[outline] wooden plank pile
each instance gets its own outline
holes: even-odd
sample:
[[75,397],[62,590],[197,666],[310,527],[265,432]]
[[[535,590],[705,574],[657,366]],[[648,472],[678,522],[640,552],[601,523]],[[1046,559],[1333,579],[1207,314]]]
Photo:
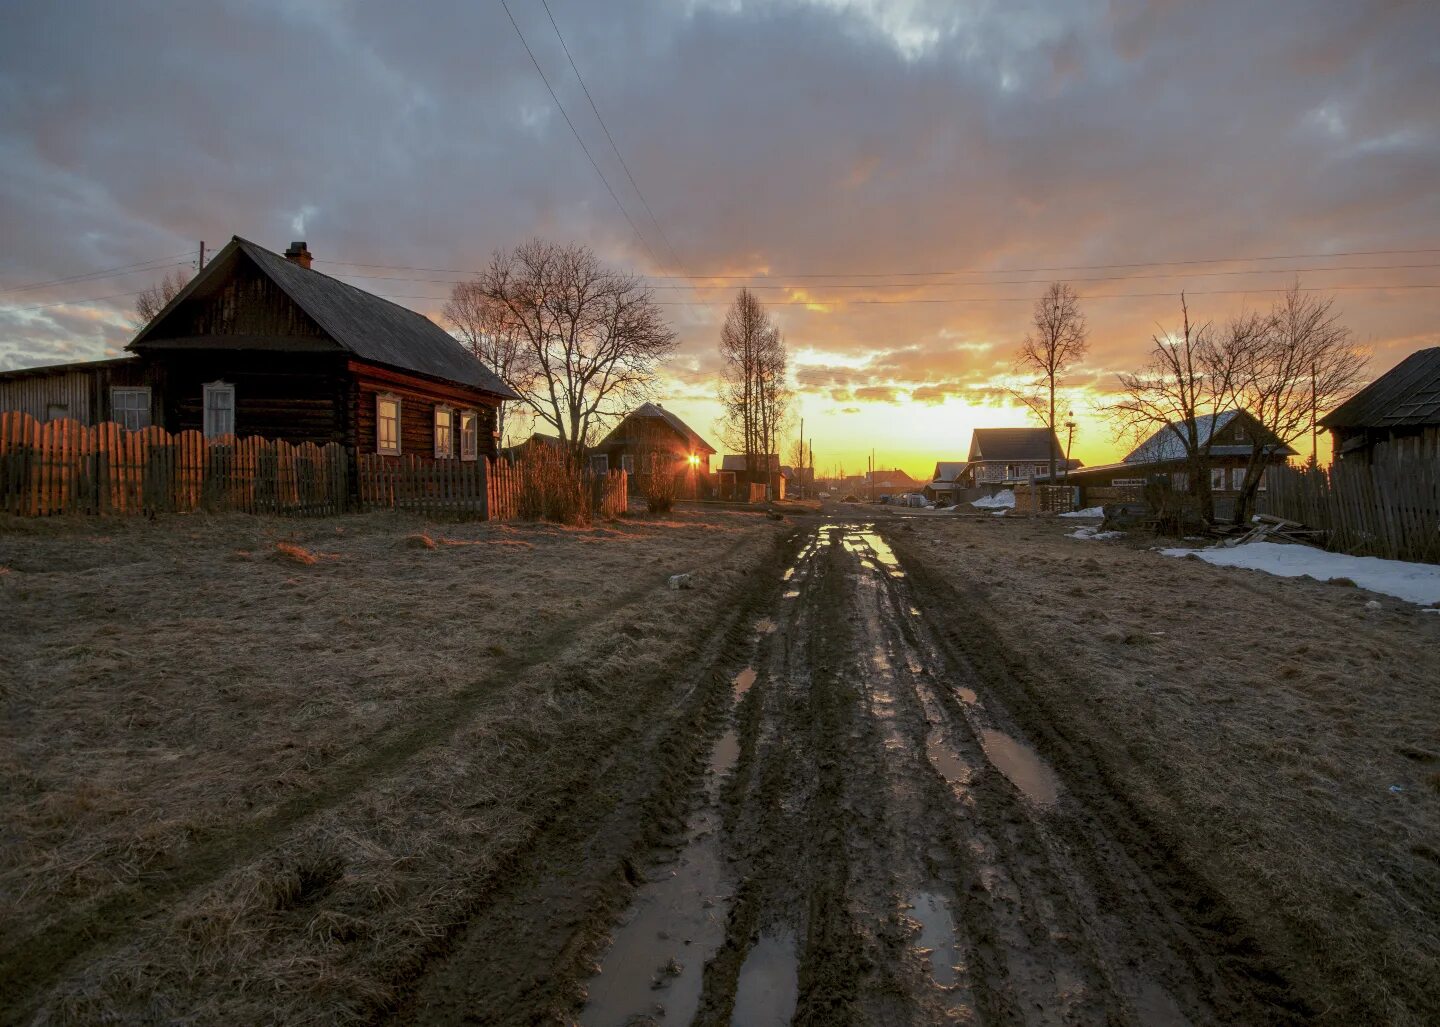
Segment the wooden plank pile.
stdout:
[[1215,528],[1218,533],[1229,536],[1219,544],[1228,548],[1259,541],[1315,545],[1323,545],[1325,534],[1323,530],[1309,528],[1298,522],[1266,514],[1255,514],[1249,526],[1228,525]]

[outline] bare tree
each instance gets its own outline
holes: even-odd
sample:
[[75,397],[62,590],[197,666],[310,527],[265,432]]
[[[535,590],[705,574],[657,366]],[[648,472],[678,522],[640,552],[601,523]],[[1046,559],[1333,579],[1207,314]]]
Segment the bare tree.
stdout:
[[1237,348],[1219,340],[1211,322],[1191,325],[1187,303],[1181,294],[1182,326],[1179,332],[1153,336],[1149,362],[1134,374],[1119,374],[1120,398],[1104,408],[1120,436],[1138,440],[1153,435],[1174,440],[1184,455],[1188,470],[1187,492],[1198,500],[1200,517],[1213,520],[1213,502],[1208,465],[1213,435],[1210,425],[1234,405]]
[[188,277],[179,270],[168,272],[158,283],[141,291],[135,301],[135,315],[132,321],[132,327],[138,331],[148,325],[173,299],[189,281]]
[[[455,284],[450,300],[443,307],[443,316],[472,354],[518,392],[526,357],[521,333],[506,308],[488,295],[480,282],[467,281]],[[497,430],[504,439],[507,405],[502,403],[497,410]]]
[[788,361],[782,334],[756,296],[743,288],[727,313],[721,333],[720,347],[722,370],[718,396],[723,410],[722,435],[727,445],[744,453],[749,479],[769,481],[769,456],[779,452],[778,443],[789,410]]
[[517,343],[507,382],[578,460],[602,425],[651,393],[659,361],[675,349],[675,334],[665,322],[650,290],[635,276],[606,269],[588,246],[532,240],[507,252],[497,252],[486,269],[473,283],[497,313],[501,332],[512,332]]
[[1029,388],[1015,392],[1049,430],[1049,482],[1055,483],[1057,469],[1056,392],[1065,372],[1083,358],[1088,348],[1086,319],[1080,309],[1078,297],[1068,283],[1051,283],[1044,296],[1036,301],[1032,314],[1033,331],[1023,340],[1018,360],[1019,370],[1036,375]]
[[1333,309],[1333,297],[1322,298],[1302,292],[1297,281],[1266,315],[1246,314],[1231,322],[1230,341],[1235,357],[1232,385],[1235,405],[1251,414],[1264,431],[1252,433],[1250,456],[1233,516],[1236,524],[1248,521],[1262,476],[1276,441],[1287,445],[1302,436],[1306,430],[1314,431],[1316,412],[1335,406],[1359,386],[1368,355],[1353,344],[1351,333]]

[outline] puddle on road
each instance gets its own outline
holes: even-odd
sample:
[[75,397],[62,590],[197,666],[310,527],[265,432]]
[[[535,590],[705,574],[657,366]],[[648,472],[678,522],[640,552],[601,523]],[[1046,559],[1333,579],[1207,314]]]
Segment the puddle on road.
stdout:
[[772,934],[766,933],[752,946],[740,970],[731,1021],[732,1027],[780,1027],[790,1024],[798,998],[798,962],[794,937],[787,933]]
[[1149,1027],[1189,1027],[1191,1021],[1186,1017],[1170,994],[1157,983],[1147,978],[1137,976],[1126,983],[1135,989],[1136,994],[1132,1001],[1139,1021]]
[[696,831],[669,875],[643,885],[637,892],[630,919],[618,927],[600,965],[599,973],[588,982],[588,999],[578,1019],[586,1027],[614,1027],[646,1014],[657,1023],[682,1025],[690,1023],[699,1005],[704,964],[723,943],[726,917],[723,860],[710,813],[697,818]]
[[932,978],[943,988],[950,989],[958,983],[958,968],[961,961],[956,936],[956,924],[948,903],[939,894],[923,891],[910,896],[908,916],[919,924],[920,932],[915,941],[917,948],[929,954]]
[[792,599],[797,598],[801,593],[797,590],[787,590],[783,595],[783,599]]
[[921,617],[921,612],[915,605],[909,606],[909,611],[910,615],[917,618]]
[[978,705],[978,695],[973,689],[963,686],[955,686],[954,690],[962,702],[968,705]]
[[739,750],[738,733],[732,728],[725,731],[717,741],[711,755],[709,766],[713,772],[722,776],[728,774],[738,760]]
[[927,734],[926,747],[927,756],[934,767],[957,794],[970,784],[973,773],[972,768],[957,755],[946,742],[939,727],[932,727]]
[[753,667],[746,667],[737,674],[732,682],[732,697],[737,700],[744,696],[756,681],[757,673]]
[[1052,805],[1058,800],[1059,782],[1054,770],[1033,749],[1001,731],[984,728],[981,732],[981,743],[987,757],[1020,791],[1037,804]]
[[776,623],[772,618],[766,617],[758,619],[755,623],[754,628],[757,633],[762,635],[774,633],[778,627]]

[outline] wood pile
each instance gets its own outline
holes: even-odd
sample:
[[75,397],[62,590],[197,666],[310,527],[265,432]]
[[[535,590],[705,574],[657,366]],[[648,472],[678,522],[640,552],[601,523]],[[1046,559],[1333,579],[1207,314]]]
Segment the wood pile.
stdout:
[[1299,522],[1265,514],[1255,514],[1249,527],[1229,525],[1213,529],[1220,533],[1230,535],[1221,542],[1222,547],[1231,548],[1248,543],[1260,541],[1317,545],[1323,544],[1325,531],[1309,528]]

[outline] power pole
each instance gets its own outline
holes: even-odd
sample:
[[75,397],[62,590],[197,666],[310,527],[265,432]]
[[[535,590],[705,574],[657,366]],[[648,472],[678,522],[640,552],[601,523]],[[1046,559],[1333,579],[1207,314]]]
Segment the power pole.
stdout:
[[1312,419],[1312,467],[1318,467],[1318,421],[1317,398],[1316,367],[1312,363],[1312,380],[1311,397]]
[[205,267],[205,243],[202,239],[199,244],[199,253],[197,267],[197,273]]
[[804,423],[802,415],[799,421],[799,431],[800,451],[799,472],[800,498],[802,499],[806,497],[803,472],[805,463],[804,436]]

